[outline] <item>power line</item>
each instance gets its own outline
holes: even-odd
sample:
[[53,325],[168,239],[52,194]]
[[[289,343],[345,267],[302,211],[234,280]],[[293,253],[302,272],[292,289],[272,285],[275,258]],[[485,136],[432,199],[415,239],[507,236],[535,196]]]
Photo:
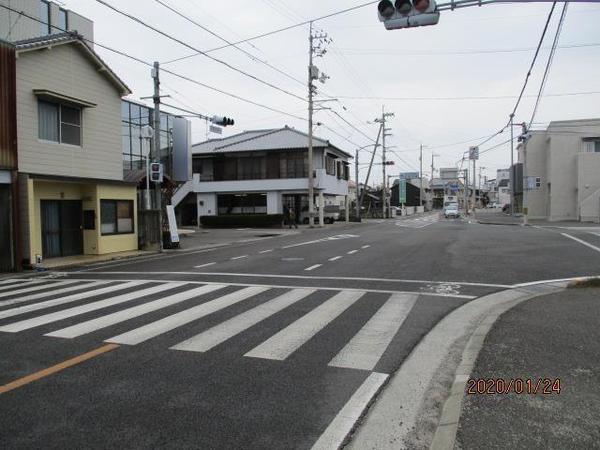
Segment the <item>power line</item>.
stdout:
[[529,128],[534,120],[539,106],[549,73],[554,57],[566,15],[569,3],[567,2],[563,5],[563,9],[561,14],[552,46],[547,62],[542,80],[530,121],[529,122]]
[[[393,101],[443,101],[472,100],[489,100],[512,99],[519,98],[516,96],[512,96],[506,95],[504,96],[469,96],[447,97],[381,97],[351,96],[336,96],[341,99],[358,100],[370,100]],[[563,97],[568,96],[591,95],[600,94],[600,91],[582,91],[578,92],[573,92],[549,94],[542,95],[544,97]],[[536,98],[538,95],[524,95],[523,98]]]
[[[207,89],[214,91],[246,103],[303,121],[308,121],[305,117],[298,116],[260,103],[223,90],[206,84],[162,67],[161,71]],[[70,31],[61,28],[43,21],[26,13],[4,5],[0,3],[0,7],[13,12],[18,13],[25,17],[45,25],[50,25],[51,28],[76,36],[89,44],[95,45],[106,50],[132,60],[149,67],[153,67],[153,64],[131,55],[123,51],[118,50]]]
[[[263,60],[243,49],[239,46],[234,44],[225,38],[182,13],[161,0],[156,0],[154,1],[181,17],[224,42],[231,45],[254,61],[258,62],[270,68],[304,86],[304,82]],[[170,63],[168,61],[162,64],[164,65]]]
[[[378,3],[379,0],[371,1],[341,10],[321,16],[284,27],[241,40],[225,45],[206,50],[202,53],[210,53],[227,48],[233,45],[237,45],[255,40],[289,30],[310,24],[311,22],[315,22],[329,18],[338,15],[347,13],[353,11]],[[170,62],[182,60],[196,56],[199,53],[195,53],[177,59]]]
[[99,3],[121,15],[157,33],[206,57],[214,61],[227,67],[232,70],[271,88],[303,101],[306,101],[306,99],[287,90],[279,87],[256,76],[242,70],[218,58],[214,57],[186,42],[173,36],[172,35],[153,26],[133,15],[120,10],[112,5],[103,0],[95,0]]

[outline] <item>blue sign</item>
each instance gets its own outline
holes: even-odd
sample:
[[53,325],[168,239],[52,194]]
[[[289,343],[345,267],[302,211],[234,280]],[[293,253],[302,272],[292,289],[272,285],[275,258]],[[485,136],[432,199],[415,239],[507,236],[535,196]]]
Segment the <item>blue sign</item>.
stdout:
[[399,187],[399,203],[402,204],[406,203],[406,196],[407,186],[406,179],[402,178],[400,178]]
[[408,179],[408,180],[416,178],[420,178],[420,176],[419,172],[403,172],[405,173],[400,173],[399,177],[401,180],[404,179]]

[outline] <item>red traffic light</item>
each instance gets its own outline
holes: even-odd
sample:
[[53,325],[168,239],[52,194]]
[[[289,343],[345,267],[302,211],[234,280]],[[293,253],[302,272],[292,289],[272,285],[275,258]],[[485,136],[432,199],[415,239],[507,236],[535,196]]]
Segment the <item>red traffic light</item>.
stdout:
[[429,8],[430,4],[430,0],[414,0],[413,4],[416,10],[422,13],[426,11]]

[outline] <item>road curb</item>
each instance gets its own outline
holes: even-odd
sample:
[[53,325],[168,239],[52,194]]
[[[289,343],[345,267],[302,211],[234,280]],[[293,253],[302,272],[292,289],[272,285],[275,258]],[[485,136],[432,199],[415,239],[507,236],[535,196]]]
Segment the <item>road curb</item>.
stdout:
[[[430,446],[430,450],[453,450],[460,418],[466,385],[487,336],[493,326],[501,315],[523,302],[552,293],[560,292],[566,288],[566,283],[549,283],[532,287],[532,291],[499,307],[495,308],[482,320],[469,339],[463,351],[461,361],[457,368],[449,395],[444,404],[437,428]],[[518,288],[522,290],[529,290],[526,288]]]
[[397,372],[391,377],[349,442],[347,448],[364,449],[426,448],[430,446],[436,450],[452,448],[460,415],[465,384],[489,329],[501,314],[520,303],[529,299],[563,290],[567,284],[563,279],[517,286],[478,298],[460,307],[442,319],[416,346]]

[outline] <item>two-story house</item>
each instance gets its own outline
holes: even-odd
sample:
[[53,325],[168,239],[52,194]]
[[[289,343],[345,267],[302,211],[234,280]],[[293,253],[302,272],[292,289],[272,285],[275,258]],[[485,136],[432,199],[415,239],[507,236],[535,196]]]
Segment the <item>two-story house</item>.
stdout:
[[524,169],[522,185],[525,189],[524,205],[528,210],[528,217],[534,219],[547,219],[551,221],[572,220],[600,222],[600,119],[554,121],[550,123],[546,130],[533,131],[528,142],[518,145],[519,163]]
[[16,58],[16,102],[19,187],[19,218],[24,262],[35,263],[41,257],[46,258],[84,254],[103,254],[138,249],[136,216],[136,185],[123,182],[121,131],[121,97],[130,93],[129,88],[94,51],[79,34],[61,33],[15,42]]
[[[192,146],[193,164],[193,181],[182,186],[174,198],[183,212],[193,210],[192,214],[181,214],[196,217],[199,225],[201,216],[259,214],[281,214],[286,206],[295,210],[298,218],[307,217],[308,203],[308,135],[295,129],[287,126],[277,129],[247,131],[221,139],[212,139]],[[348,197],[349,161],[351,155],[333,145],[328,141],[314,136],[313,141],[315,205],[339,204],[339,196]]]

